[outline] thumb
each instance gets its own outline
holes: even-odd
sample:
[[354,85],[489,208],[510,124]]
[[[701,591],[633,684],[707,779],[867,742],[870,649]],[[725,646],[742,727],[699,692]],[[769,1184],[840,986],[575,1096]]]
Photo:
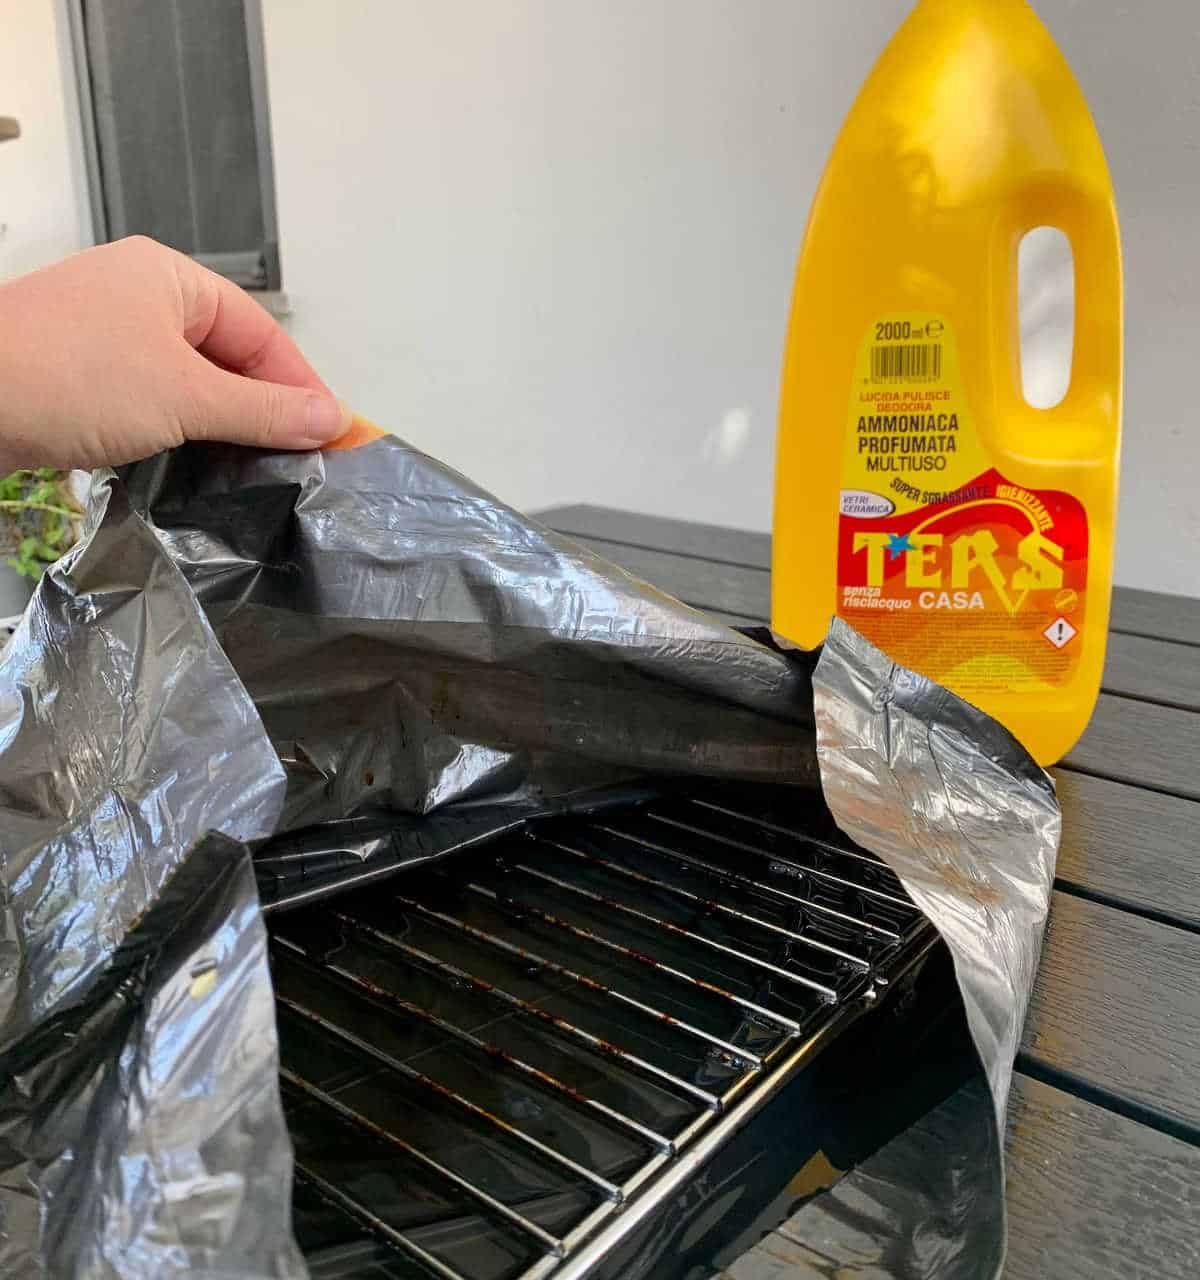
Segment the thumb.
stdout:
[[181,422],[187,439],[221,441],[278,450],[311,450],[330,443],[350,429],[353,412],[330,393],[262,381],[220,369],[204,361],[204,373],[192,391],[190,419]]

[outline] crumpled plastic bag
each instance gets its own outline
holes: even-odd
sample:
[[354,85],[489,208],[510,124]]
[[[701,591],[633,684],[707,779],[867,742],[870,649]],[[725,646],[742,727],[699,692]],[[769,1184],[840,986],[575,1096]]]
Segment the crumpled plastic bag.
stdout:
[[[291,1155],[276,1084],[277,1051],[261,902],[274,909],[461,849],[542,811],[591,806],[664,778],[820,783],[842,827],[890,861],[949,942],[992,1090],[994,1131],[1038,951],[1059,827],[1051,784],[1007,734],[965,703],[892,665],[841,624],[835,627],[817,666],[722,626],[537,525],[399,440],[359,430],[358,447],[286,456],[195,444],[95,480],[84,541],[47,574],[0,662],[0,1268],[13,1276],[303,1276],[289,1221]],[[998,1267],[1002,1234],[963,1242],[959,1255]],[[981,1185],[995,1205],[999,1144]]]

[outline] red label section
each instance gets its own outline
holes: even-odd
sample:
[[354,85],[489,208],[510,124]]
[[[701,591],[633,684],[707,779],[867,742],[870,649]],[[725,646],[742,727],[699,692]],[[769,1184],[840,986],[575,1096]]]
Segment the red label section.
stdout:
[[[844,496],[840,521],[838,560],[838,612],[894,659],[952,687],[965,696],[1057,685],[1068,678],[1077,663],[1086,619],[1087,523],[1083,505],[1064,491],[1024,489],[991,469],[949,494],[919,494],[925,504],[904,514],[884,514],[889,502],[870,503],[855,490]],[[916,488],[905,497],[918,498]]]

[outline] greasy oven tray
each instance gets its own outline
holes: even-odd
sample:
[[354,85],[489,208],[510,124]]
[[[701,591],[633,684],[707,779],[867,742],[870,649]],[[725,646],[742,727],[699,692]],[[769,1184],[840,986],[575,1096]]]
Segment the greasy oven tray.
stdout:
[[545,820],[487,845],[270,919],[282,1056],[281,1087],[296,1153],[295,1226],[314,1276],[441,1277],[445,1280],[562,1280],[611,1273],[611,1263],[745,1126],[855,1024],[864,1021],[930,955],[936,937],[888,867],[832,829],[818,804],[796,790],[758,788],[672,795],[597,815]]

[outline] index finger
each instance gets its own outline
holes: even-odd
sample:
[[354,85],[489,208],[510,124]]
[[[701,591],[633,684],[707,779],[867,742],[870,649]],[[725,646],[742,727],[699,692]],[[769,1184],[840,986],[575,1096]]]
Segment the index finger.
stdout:
[[201,354],[231,371],[259,380],[301,387],[332,394],[293,342],[271,314],[236,284],[184,257],[185,269],[195,273],[184,289],[184,336]]

